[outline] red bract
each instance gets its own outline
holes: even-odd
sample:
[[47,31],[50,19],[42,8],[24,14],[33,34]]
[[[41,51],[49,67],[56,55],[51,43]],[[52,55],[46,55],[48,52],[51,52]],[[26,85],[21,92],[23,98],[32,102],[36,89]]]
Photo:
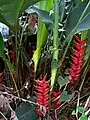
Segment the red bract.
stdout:
[[3,77],[2,79],[3,73],[0,73],[0,84],[3,84]]
[[10,55],[10,57],[11,61],[15,63],[16,61],[16,51],[12,51]]
[[12,80],[13,80],[12,76],[9,70],[7,73],[7,79]]
[[75,40],[74,44],[75,48],[75,49],[72,50],[72,54],[73,53],[71,65],[69,70],[69,74],[71,78],[70,83],[73,84],[77,81],[80,75],[82,68],[82,67],[84,63],[84,59],[86,48],[86,40],[82,40],[78,37],[76,35]]
[[59,91],[55,92],[52,93],[52,104],[53,102],[52,109],[54,110],[59,108],[62,103],[60,101],[60,96],[62,92],[60,89]]
[[50,89],[50,85],[49,81],[46,81],[47,77],[47,75],[45,75],[42,80],[38,81],[35,81],[36,85],[35,86],[35,91],[38,107],[37,105],[37,110],[36,110],[38,115],[41,117],[45,116],[49,109],[49,95]]

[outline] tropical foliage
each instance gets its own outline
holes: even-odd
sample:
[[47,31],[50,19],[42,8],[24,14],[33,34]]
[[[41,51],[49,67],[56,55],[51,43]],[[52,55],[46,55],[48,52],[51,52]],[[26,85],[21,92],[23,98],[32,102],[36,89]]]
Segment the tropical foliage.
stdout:
[[[0,119],[4,119],[6,120],[10,119],[15,120],[60,120],[90,120],[90,111],[89,107],[90,97],[90,75],[89,77],[90,69],[90,52],[89,54],[90,46],[90,1],[88,0],[6,0],[0,0],[0,22],[4,24],[8,27],[9,31],[7,35],[2,31],[0,34]],[[4,39],[7,38],[7,40]]]

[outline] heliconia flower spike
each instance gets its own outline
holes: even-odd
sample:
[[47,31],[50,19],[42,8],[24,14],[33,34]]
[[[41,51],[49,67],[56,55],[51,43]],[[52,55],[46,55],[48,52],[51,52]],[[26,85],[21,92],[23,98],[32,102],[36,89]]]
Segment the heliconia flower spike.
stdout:
[[53,104],[51,108],[53,110],[55,110],[59,108],[62,103],[60,101],[60,96],[62,92],[63,91],[59,90],[57,91],[52,93],[52,104]]
[[37,105],[37,110],[36,110],[38,115],[41,117],[45,116],[49,109],[49,102],[50,94],[49,96],[50,90],[50,81],[48,80],[47,82],[46,78],[47,80],[47,75],[45,75],[42,80],[39,80],[38,82],[38,80],[34,82],[36,83],[35,88],[35,92],[34,90],[35,93],[38,106]]
[[69,75],[71,78],[70,83],[73,84],[77,81],[79,77],[82,70],[82,67],[84,63],[84,58],[86,50],[86,40],[81,40],[79,37],[75,36],[74,46],[76,47],[72,50],[72,54],[73,53],[71,64],[69,71]]

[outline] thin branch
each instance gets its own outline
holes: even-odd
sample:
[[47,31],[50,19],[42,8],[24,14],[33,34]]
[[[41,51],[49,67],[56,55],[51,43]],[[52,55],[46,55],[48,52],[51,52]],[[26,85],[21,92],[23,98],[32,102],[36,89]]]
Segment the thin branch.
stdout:
[[87,99],[87,100],[85,104],[84,109],[86,109],[87,108],[90,101],[90,95]]
[[89,68],[88,69],[89,61],[84,71],[84,73],[82,77],[83,77],[83,79],[79,89],[79,91],[80,93],[83,86],[86,76],[87,72]]
[[[89,108],[85,113],[86,116],[89,114],[90,110]],[[80,119],[81,118],[77,119],[80,120]]]
[[6,92],[1,92],[0,90],[0,94],[7,95],[13,98],[21,100],[24,102],[27,102],[31,104],[38,105],[38,104],[32,101],[27,100],[13,95]]
[[77,120],[78,120],[78,110],[77,109],[79,105],[80,97],[80,92],[78,92],[78,97],[76,110],[76,116]]
[[0,113],[5,120],[7,120],[7,119],[1,111]]
[[90,109],[88,109],[85,113],[85,115],[88,115],[90,111]]

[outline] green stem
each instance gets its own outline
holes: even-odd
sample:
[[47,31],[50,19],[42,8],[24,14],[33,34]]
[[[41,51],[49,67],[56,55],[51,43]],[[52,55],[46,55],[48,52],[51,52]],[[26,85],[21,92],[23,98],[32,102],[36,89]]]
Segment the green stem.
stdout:
[[[12,74],[12,76],[14,84],[16,91],[18,91],[18,90],[17,83],[18,78],[17,80],[18,76],[18,59],[17,59],[16,60],[16,81],[13,76]],[[15,36],[16,46],[16,59],[17,57],[18,55],[18,39],[17,35],[18,37],[17,33],[17,31]],[[17,92],[18,97],[20,97],[20,96],[19,92]]]
[[[53,35],[54,39],[53,42],[53,46],[55,50],[53,54],[53,60],[58,60],[58,52],[59,54],[58,47],[58,43],[59,45],[58,40],[58,30],[59,24],[58,26],[59,18],[59,0],[54,0],[55,6],[55,11],[54,9],[55,13],[54,21],[55,23],[54,22]],[[51,68],[51,90],[53,88],[56,76],[57,70],[57,68]]]
[[[10,61],[4,56],[3,59],[6,63],[12,77],[12,78],[14,85],[16,91],[20,91],[18,90],[17,86],[16,81],[13,75],[12,69],[12,65]],[[17,96],[20,97],[20,96],[19,92],[17,92]]]

